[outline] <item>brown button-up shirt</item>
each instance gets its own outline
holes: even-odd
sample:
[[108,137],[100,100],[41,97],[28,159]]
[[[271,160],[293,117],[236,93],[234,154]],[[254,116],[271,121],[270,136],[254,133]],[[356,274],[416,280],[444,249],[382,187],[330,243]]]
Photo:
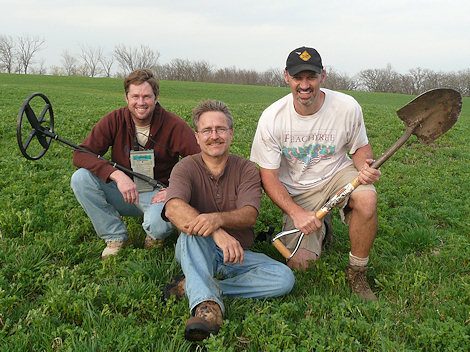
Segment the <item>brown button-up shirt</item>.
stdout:
[[[239,209],[245,206],[253,206],[259,213],[261,194],[261,183],[258,169],[252,162],[236,155],[230,154],[225,169],[218,178],[214,177],[205,164],[200,153],[183,158],[173,169],[170,178],[166,202],[174,198],[178,198],[184,201],[201,213],[224,212]],[[244,229],[232,229],[224,228],[229,234],[238,240],[244,249],[249,249],[254,241],[254,227],[248,227]]]

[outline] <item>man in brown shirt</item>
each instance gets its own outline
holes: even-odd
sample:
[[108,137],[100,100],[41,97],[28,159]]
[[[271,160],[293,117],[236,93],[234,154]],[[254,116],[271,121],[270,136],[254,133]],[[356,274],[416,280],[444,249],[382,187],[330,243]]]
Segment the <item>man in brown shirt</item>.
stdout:
[[[149,165],[148,176],[167,184],[171,170],[180,158],[200,151],[190,126],[178,116],[165,110],[158,102],[159,85],[151,70],[141,69],[129,74],[124,81],[125,95],[127,106],[111,112],[103,117],[93,128],[80,146],[98,155],[104,155],[111,146],[111,160],[127,168],[131,168],[131,154],[154,161],[153,171]],[[129,234],[121,216],[143,216],[143,227],[146,233],[145,248],[158,244],[173,231],[173,226],[160,217],[166,195],[166,189],[154,189],[140,190],[131,177],[108,162],[86,152],[74,151],[73,164],[80,168],[72,176],[71,185],[77,199],[91,220],[99,237],[105,240],[107,245],[102,254],[102,258],[116,254],[123,245]]]
[[172,171],[164,210],[165,214],[181,232],[175,250],[175,255],[182,268],[185,277],[179,282],[175,282],[173,286],[182,288],[189,300],[190,311],[193,316],[186,323],[185,338],[192,341],[204,339],[212,333],[216,334],[222,325],[222,315],[225,309],[221,295],[250,298],[261,298],[278,296],[286,294],[292,289],[294,282],[292,271],[285,265],[260,253],[255,253],[249,250],[254,240],[254,225],[260,208],[261,190],[259,171],[253,163],[245,159],[229,153],[229,149],[233,136],[233,120],[230,110],[223,102],[208,100],[193,110],[193,120],[197,142],[201,148],[201,153],[186,157],[177,164]]

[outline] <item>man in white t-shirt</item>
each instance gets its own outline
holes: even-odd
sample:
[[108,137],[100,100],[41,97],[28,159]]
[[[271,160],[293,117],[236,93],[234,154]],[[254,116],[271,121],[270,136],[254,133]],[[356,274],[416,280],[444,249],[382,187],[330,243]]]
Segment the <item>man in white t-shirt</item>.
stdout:
[[377,196],[373,183],[379,180],[381,172],[368,166],[373,162],[373,153],[366,134],[361,106],[351,97],[345,94],[321,88],[326,76],[319,53],[314,48],[302,47],[292,51],[288,56],[284,73],[286,83],[291,87],[291,93],[272,104],[261,114],[251,150],[251,160],[259,164],[263,187],[268,195],[284,212],[283,230],[299,229],[299,233],[284,237],[282,241],[292,251],[301,232],[306,234],[297,252],[287,263],[290,268],[307,269],[310,263],[320,257],[322,241],[325,235],[324,225],[316,216],[316,210],[358,175],[361,185],[340,206],[341,217],[348,226],[351,248],[346,272],[349,285],[354,293],[366,299],[377,300],[365,278],[370,251],[377,232]]

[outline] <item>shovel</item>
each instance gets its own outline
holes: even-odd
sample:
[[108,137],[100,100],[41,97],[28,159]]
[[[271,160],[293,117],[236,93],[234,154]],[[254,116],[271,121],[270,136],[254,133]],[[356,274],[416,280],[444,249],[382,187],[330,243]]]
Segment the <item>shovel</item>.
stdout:
[[[406,129],[404,133],[396,143],[394,144],[369,166],[372,168],[377,169],[393,155],[408,139],[413,133],[423,145],[428,145],[449,130],[456,122],[460,114],[462,106],[462,98],[460,93],[452,89],[441,88],[428,91],[415,98],[406,105],[397,111],[398,117],[404,122]],[[354,180],[344,187],[316,212],[316,217],[320,220],[354,191],[360,184],[357,176]],[[292,254],[280,240],[281,237],[300,231],[295,229],[281,232],[272,239],[272,243],[281,254],[288,260],[295,254],[303,238],[304,234],[302,233]]]

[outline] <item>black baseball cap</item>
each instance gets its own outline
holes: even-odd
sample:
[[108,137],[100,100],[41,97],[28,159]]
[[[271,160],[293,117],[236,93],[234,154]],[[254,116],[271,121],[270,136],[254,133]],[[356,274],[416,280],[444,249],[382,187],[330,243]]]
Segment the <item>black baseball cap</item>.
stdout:
[[286,69],[289,75],[293,76],[300,72],[305,71],[312,71],[319,74],[323,72],[322,60],[319,53],[313,48],[303,46],[292,51],[289,55],[286,62]]

